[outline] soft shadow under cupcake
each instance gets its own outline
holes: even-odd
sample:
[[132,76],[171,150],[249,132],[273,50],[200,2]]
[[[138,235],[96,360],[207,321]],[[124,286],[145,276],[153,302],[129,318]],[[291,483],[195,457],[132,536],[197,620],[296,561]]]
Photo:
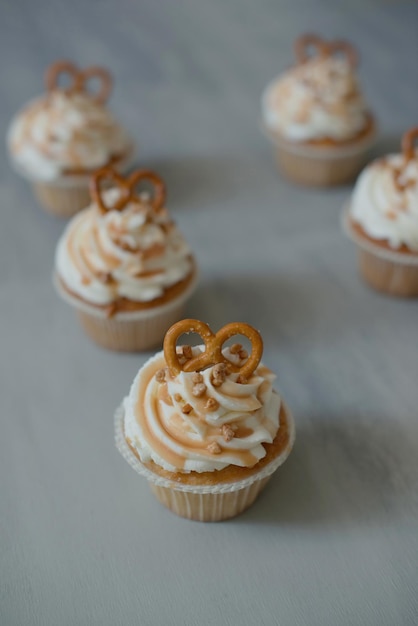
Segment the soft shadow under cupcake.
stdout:
[[255,523],[281,526],[285,525],[300,526],[308,525],[334,527],[382,523],[416,517],[418,506],[416,479],[418,472],[418,423],[411,420],[406,425],[388,416],[363,416],[352,414],[331,416],[314,416],[307,422],[297,424],[297,436],[293,453],[287,463],[272,479],[253,508],[241,515],[234,523]]

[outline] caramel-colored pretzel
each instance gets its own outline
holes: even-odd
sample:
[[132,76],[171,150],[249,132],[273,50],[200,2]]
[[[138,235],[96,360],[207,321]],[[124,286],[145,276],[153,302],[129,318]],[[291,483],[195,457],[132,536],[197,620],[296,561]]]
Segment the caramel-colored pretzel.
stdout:
[[[249,379],[257,367],[261,359],[263,350],[263,341],[258,331],[246,323],[234,322],[226,325],[214,334],[208,325],[198,320],[190,319],[185,319],[176,323],[167,331],[164,341],[164,354],[166,362],[170,370],[177,374],[182,370],[188,372],[203,370],[207,367],[221,363],[227,364],[231,371],[238,372],[241,379]],[[251,353],[244,365],[240,366],[232,363],[222,353],[222,348],[225,341],[238,334],[246,337],[250,340],[252,348]],[[205,351],[181,364],[176,350],[177,340],[182,334],[191,332],[199,334],[205,343]]]
[[350,42],[343,40],[334,40],[325,43],[327,49],[327,53],[330,55],[341,53],[346,57],[349,63],[353,67],[357,67],[359,60],[359,56],[358,52]]
[[408,161],[415,158],[416,154],[415,148],[415,144],[418,138],[418,127],[414,127],[405,132],[402,138],[402,150],[405,160]]
[[[112,78],[110,73],[104,68],[96,66],[91,66],[81,70],[71,62],[63,60],[52,64],[48,69],[45,76],[45,80],[46,88],[48,92],[58,89],[66,93],[71,93],[87,91],[87,83],[92,79],[98,79],[100,82],[100,87],[97,93],[88,92],[92,99],[99,103],[105,103],[109,97],[112,87]],[[58,84],[59,77],[64,75],[69,76],[71,80],[69,86],[65,88],[60,88]]]
[[325,41],[319,36],[315,34],[311,33],[307,33],[295,39],[294,46],[294,51],[297,62],[301,64],[305,63],[311,57],[308,53],[309,48],[313,49],[316,54],[320,56],[326,56],[327,53]]
[[308,33],[296,39],[294,46],[295,54],[298,63],[303,64],[311,58],[308,52],[309,48],[312,48],[315,54],[322,57],[331,56],[340,53],[344,54],[347,58],[350,64],[354,67],[358,64],[358,54],[354,47],[349,42],[342,40],[326,41],[316,34],[312,34]]
[[[138,199],[138,195],[136,189],[139,183],[143,181],[149,182],[154,186],[154,191],[152,199],[150,203],[154,211],[157,212],[164,206],[166,194],[165,185],[161,178],[154,172],[146,170],[136,170],[125,178],[115,170],[109,166],[96,171],[91,178],[90,190],[92,199],[99,207],[102,213],[113,210],[122,211],[128,203]],[[116,200],[112,206],[105,205],[102,193],[103,191],[102,183],[105,181],[111,183],[111,186],[116,187],[121,191],[120,197]]]

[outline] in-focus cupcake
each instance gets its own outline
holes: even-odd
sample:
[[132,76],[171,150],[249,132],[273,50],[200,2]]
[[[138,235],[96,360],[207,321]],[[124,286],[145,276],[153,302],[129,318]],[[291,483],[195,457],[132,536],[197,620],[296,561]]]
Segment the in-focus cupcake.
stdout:
[[418,297],[418,153],[413,146],[418,137],[418,126],[408,131],[402,138],[402,154],[392,154],[376,160],[364,169],[355,186],[349,206],[344,211],[343,222],[346,233],[357,245],[360,272],[367,283],[377,290],[396,296]]
[[296,65],[270,83],[264,93],[262,100],[263,128],[276,147],[279,166],[287,177],[298,183],[322,186],[342,184],[352,180],[364,164],[367,152],[375,138],[376,126],[374,119],[362,95],[356,75],[358,56],[352,45],[344,41],[325,41],[318,36],[309,34],[300,37],[295,43]]
[[[178,515],[198,521],[217,521],[236,516],[252,504],[277,468],[286,460],[294,444],[295,432],[292,415],[273,385],[275,374],[260,362],[263,349],[261,336],[253,327],[243,323],[230,323],[214,335],[206,323],[191,319],[180,321],[170,328],[165,337],[164,350],[153,357],[141,368],[115,417],[115,434],[117,447],[129,464],[148,480],[151,488],[158,500]],[[176,345],[180,335],[191,332],[199,334],[205,343],[195,347]],[[239,343],[225,348],[224,342],[237,335],[247,337],[251,343],[250,355]]]
[[[8,131],[8,145],[12,163],[19,173],[31,181],[40,204],[49,212],[60,217],[69,217],[85,207],[89,200],[89,180],[92,173],[98,168],[108,165],[124,170],[133,158],[133,143],[126,132],[114,118],[105,105],[112,87],[112,77],[106,69],[99,67],[90,67],[80,71],[72,62],[60,61],[48,68],[45,76],[46,94],[32,101],[15,116]],[[98,91],[93,92],[88,89],[89,81],[99,84]],[[66,87],[60,87],[60,81],[66,78],[71,83]]]
[[[167,328],[181,317],[185,303],[195,287],[197,280],[196,262],[189,247],[165,209],[165,187],[163,181],[153,172],[138,169],[126,179],[110,168],[103,168],[93,176],[91,184],[92,204],[73,218],[67,226],[57,246],[55,265],[55,284],[62,297],[75,307],[86,333],[98,344],[109,349],[129,351],[145,350],[162,343]],[[138,186],[145,183],[153,187],[152,193],[137,191]]]

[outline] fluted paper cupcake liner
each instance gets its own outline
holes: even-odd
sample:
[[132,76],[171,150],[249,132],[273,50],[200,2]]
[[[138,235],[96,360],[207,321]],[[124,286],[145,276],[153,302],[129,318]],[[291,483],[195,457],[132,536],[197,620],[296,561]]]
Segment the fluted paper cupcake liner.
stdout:
[[116,411],[114,421],[116,447],[125,459],[134,470],[149,481],[151,489],[159,501],[177,515],[198,521],[218,521],[236,516],[250,506],[265,486],[272,475],[287,458],[293,446],[295,438],[295,430],[293,418],[287,406],[286,411],[289,428],[289,440],[285,450],[259,471],[241,480],[225,483],[206,485],[191,485],[183,483],[176,483],[152,471],[144,465],[132,451],[125,439],[124,426],[124,408],[122,404]]
[[281,138],[271,130],[262,121],[261,126],[263,134],[273,143],[277,162],[280,170],[291,180],[297,183],[316,186],[330,186],[347,183],[353,180],[365,163],[369,150],[375,141],[376,130],[349,145],[327,147],[302,144],[285,140]]
[[408,254],[394,250],[390,250],[374,244],[367,239],[361,237],[352,226],[350,218],[349,207],[345,206],[342,216],[342,227],[346,234],[357,246],[359,271],[364,280],[375,290],[399,297],[418,297],[418,254]]
[[57,276],[53,277],[54,286],[61,297],[75,308],[82,326],[87,335],[97,344],[105,348],[118,351],[141,351],[151,349],[162,343],[165,333],[171,325],[180,319],[186,302],[196,288],[198,275],[196,269],[192,280],[182,293],[165,304],[155,307],[142,310],[116,313],[113,317],[108,317],[105,311],[101,308],[92,306],[72,295],[62,286]]
[[67,186],[51,185],[47,183],[37,183],[33,184],[34,192],[41,206],[49,213],[57,217],[63,218],[67,218],[71,217],[81,210],[87,207],[90,201],[90,196],[88,183],[86,180],[83,185],[75,186]]
[[86,334],[97,344],[107,349],[119,351],[144,351],[155,347],[161,344],[166,331],[183,316],[184,301],[174,307],[170,307],[167,311],[160,310],[150,317],[133,320],[121,320],[117,318],[101,318],[81,311],[77,311],[78,318]]
[[175,514],[195,521],[212,522],[225,520],[237,516],[252,505],[269,480],[271,476],[268,476],[263,479],[260,479],[248,486],[232,492],[224,492],[209,494],[203,494],[187,492],[183,492],[169,488],[161,487],[154,484],[150,485],[152,491],[158,500]]

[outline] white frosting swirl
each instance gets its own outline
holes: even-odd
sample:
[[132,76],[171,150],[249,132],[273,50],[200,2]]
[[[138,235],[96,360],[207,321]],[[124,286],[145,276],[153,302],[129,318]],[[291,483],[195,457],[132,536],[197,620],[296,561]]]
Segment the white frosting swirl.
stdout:
[[325,57],[315,57],[302,64],[295,66],[279,77],[268,86],[262,98],[263,115],[266,126],[273,131],[279,132],[284,137],[292,141],[300,142],[313,140],[330,139],[338,141],[347,140],[355,136],[366,127],[368,120],[368,111],[353,68],[347,59],[330,56]]
[[[143,194],[141,201],[129,203],[121,212],[112,210],[102,214],[96,205],[92,205],[78,214],[70,221],[58,243],[56,254],[56,270],[59,277],[70,291],[92,304],[108,305],[123,297],[136,302],[148,302],[162,296],[165,290],[188,276],[192,270],[191,250],[164,208],[156,213]],[[106,205],[111,206],[120,196],[120,191],[113,187],[102,194]]]
[[108,109],[85,93],[78,92],[70,94],[57,90],[30,103],[13,119],[8,134],[8,142],[11,155],[22,173],[39,180],[51,181],[71,170],[91,170],[107,164],[111,158],[124,156],[133,147],[125,131],[115,120]]
[[[202,397],[196,397],[193,392],[193,373],[180,372],[175,378],[166,373],[166,382],[158,383],[154,374],[165,366],[164,353],[160,352],[146,363],[135,378],[129,395],[125,400],[125,434],[136,450],[142,462],[152,461],[168,471],[204,472],[222,469],[229,465],[252,467],[267,454],[263,444],[272,442],[279,428],[280,396],[271,388],[275,375],[261,363],[247,384],[237,383],[238,374],[228,374],[222,385],[215,387],[212,383],[213,366],[201,372],[206,391]],[[209,411],[204,407],[209,397],[215,399],[218,405],[216,410]],[[223,353],[232,361],[237,357],[226,348]],[[188,403],[193,410],[183,413],[182,408]],[[193,349],[194,356],[203,350],[202,345]],[[233,436],[225,438],[225,427]]]
[[363,170],[355,186],[350,207],[350,214],[353,220],[361,225],[366,234],[375,239],[386,240],[392,248],[398,248],[404,244],[413,251],[418,251],[418,152],[416,158],[406,161],[404,155],[396,154],[390,155],[382,159],[377,160]]

